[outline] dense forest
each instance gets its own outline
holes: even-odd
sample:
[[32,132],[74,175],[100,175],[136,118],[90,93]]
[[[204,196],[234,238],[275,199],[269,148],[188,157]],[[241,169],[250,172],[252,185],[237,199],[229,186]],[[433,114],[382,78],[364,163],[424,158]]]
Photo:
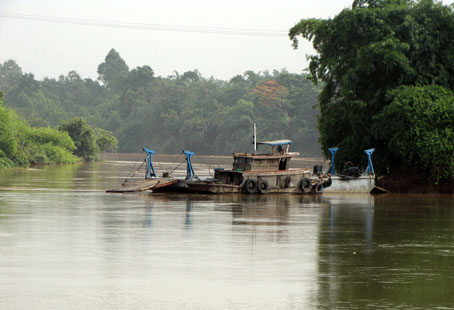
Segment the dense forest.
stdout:
[[310,78],[316,82],[323,82],[323,89],[319,98],[321,113],[319,121],[322,149],[328,155],[327,148],[336,145],[341,147],[337,155],[340,163],[347,160],[358,162],[367,160],[362,150],[375,147],[374,160],[381,174],[393,174],[401,178],[404,187],[414,178],[419,178],[422,190],[429,189],[431,184],[447,182],[452,192],[454,180],[454,8],[432,0],[355,0],[351,8],[342,11],[332,19],[304,19],[290,30],[290,36],[297,48],[299,36],[311,41],[317,54],[310,57]]
[[110,131],[118,138],[119,152],[139,152],[144,147],[150,147],[162,153],[178,153],[185,148],[200,154],[226,155],[238,151],[252,151],[252,124],[257,123],[259,140],[279,139],[286,138],[293,140],[293,150],[301,152],[305,156],[318,156],[322,153],[318,142],[317,117],[318,111],[316,107],[319,88],[311,83],[305,74],[290,74],[286,70],[258,73],[250,71],[226,81],[203,77],[197,70],[166,77],[155,76],[153,69],[146,65],[130,69],[118,52],[112,48],[98,68],[99,79],[82,78],[75,70],[57,79],[46,78],[40,81],[35,79],[33,74],[24,72],[13,59],[0,64],[0,90],[4,93],[5,103],[33,126],[56,127],[63,121],[79,117],[95,127]]

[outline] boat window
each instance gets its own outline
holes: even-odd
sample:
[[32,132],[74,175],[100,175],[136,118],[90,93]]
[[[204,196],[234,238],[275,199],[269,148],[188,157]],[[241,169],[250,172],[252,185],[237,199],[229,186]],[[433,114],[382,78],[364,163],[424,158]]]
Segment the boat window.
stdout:
[[285,159],[281,159],[279,163],[279,170],[286,170],[288,169],[287,165],[288,166],[287,164],[288,160],[286,157]]

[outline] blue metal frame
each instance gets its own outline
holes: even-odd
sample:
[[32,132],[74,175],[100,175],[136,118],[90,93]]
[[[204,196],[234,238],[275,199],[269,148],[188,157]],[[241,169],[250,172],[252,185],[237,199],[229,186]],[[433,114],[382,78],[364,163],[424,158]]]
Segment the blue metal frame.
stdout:
[[184,155],[185,153],[187,164],[187,171],[186,180],[189,180],[193,178],[197,178],[196,174],[195,174],[191,161],[191,157],[196,154],[195,153],[185,150],[183,150]]
[[376,149],[372,148],[364,151],[368,157],[368,165],[365,170],[363,174],[363,175],[367,175],[365,174],[368,173],[371,175],[374,175],[374,171],[372,162],[371,158],[372,154],[375,150]]
[[331,175],[335,175],[335,156],[336,152],[340,149],[337,147],[333,147],[335,148],[330,148],[328,149],[330,152],[332,156],[331,157],[331,162],[330,171]]
[[153,150],[147,148],[143,148],[143,151],[147,153],[147,161],[148,165],[147,168],[147,172],[146,179],[149,179],[156,176],[155,170],[153,164],[151,160],[151,158],[156,152]]

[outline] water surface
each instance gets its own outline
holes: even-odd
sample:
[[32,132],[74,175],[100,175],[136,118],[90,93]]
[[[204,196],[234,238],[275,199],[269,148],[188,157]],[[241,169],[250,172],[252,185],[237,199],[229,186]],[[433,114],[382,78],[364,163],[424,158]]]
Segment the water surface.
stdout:
[[[296,195],[220,195],[111,194],[104,191],[119,184],[137,163],[137,159],[118,155],[103,162],[31,169],[0,170],[0,309],[366,309],[454,309],[454,202],[452,196],[387,195],[383,196],[357,195],[304,196]],[[199,162],[194,158],[196,173],[208,175],[208,168],[216,159],[206,159]],[[165,170],[178,164],[180,158],[161,158],[155,169]],[[183,165],[173,173],[184,175]]]

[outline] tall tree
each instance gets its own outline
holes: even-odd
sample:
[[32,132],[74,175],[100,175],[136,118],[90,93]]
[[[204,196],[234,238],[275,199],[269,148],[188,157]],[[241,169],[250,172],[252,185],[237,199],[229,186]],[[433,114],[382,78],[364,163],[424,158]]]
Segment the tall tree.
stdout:
[[[321,142],[324,153],[328,155],[327,148],[338,145],[341,149],[339,159],[357,161],[366,159],[361,150],[375,146],[378,150],[374,155],[382,168],[396,166],[400,163],[387,150],[387,139],[398,133],[398,129],[387,131],[391,136],[384,137],[371,130],[372,127],[386,127],[390,124],[380,122],[383,118],[373,118],[378,114],[392,101],[394,90],[403,85],[426,85],[437,84],[451,90],[454,88],[454,58],[452,52],[454,45],[454,16],[452,7],[442,5],[441,2],[430,0],[355,0],[351,9],[345,9],[332,19],[303,19],[289,31],[295,49],[298,45],[298,35],[310,40],[318,54],[311,56],[309,68],[311,77],[314,82],[322,81],[324,86],[319,99],[321,114],[318,124],[321,136]],[[418,163],[414,163],[413,167],[422,167]]]
[[8,60],[1,64],[0,65],[0,90],[4,91],[10,89],[16,84],[18,84],[23,74],[22,70],[17,63],[13,60]]
[[97,71],[99,75],[99,80],[103,82],[108,88],[113,89],[121,89],[122,83],[126,80],[129,70],[129,68],[126,63],[115,49],[111,49],[107,55],[104,62],[99,65]]

